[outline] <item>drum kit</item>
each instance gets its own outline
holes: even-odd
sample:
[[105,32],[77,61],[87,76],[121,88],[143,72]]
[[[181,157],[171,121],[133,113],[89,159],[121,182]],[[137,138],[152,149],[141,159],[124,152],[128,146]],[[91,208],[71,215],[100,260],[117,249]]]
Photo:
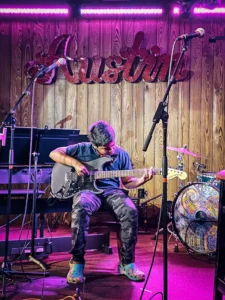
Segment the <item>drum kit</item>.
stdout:
[[[218,216],[219,192],[219,181],[216,180],[216,173],[210,172],[205,172],[206,166],[195,161],[194,165],[197,175],[197,181],[189,183],[184,187],[184,182],[180,181],[178,193],[176,193],[172,202],[171,221],[168,226],[168,231],[190,251],[202,254],[206,254],[210,256],[215,253],[216,249],[217,226]],[[177,158],[179,161],[178,170],[184,171],[183,156],[185,154],[198,158],[202,157],[199,154],[189,151],[186,146],[182,148],[168,147],[166,149],[178,152]],[[175,245],[174,251],[178,251],[178,250]]]

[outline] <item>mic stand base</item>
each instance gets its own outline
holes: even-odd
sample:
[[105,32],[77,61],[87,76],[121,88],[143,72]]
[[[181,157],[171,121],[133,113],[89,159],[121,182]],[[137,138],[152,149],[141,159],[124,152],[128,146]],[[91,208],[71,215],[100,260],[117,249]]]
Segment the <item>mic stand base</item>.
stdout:
[[[6,294],[6,289],[7,283],[13,275],[18,276],[27,276],[25,275],[32,276],[39,276],[46,277],[50,276],[50,273],[46,271],[42,272],[21,271],[13,270],[11,268],[11,264],[9,261],[5,261],[2,263],[2,267],[0,271],[0,275],[2,279],[2,287],[0,300],[5,300],[7,299]],[[12,284],[17,284],[15,283],[14,283]]]
[[[4,266],[3,265],[0,271],[0,277],[1,275],[4,282],[5,277],[7,278],[9,274],[12,275],[39,275],[44,276],[45,274],[45,277],[49,276],[50,274],[49,272],[44,270],[43,272],[38,272],[26,271],[22,271],[12,270],[11,268],[11,264],[8,260],[8,262],[3,262]],[[32,261],[34,263],[40,266],[39,263]],[[44,265],[43,262],[42,265]]]
[[[24,276],[28,275],[33,276],[39,276],[46,277],[50,275],[50,273],[48,272],[36,272],[24,271],[26,272],[13,270],[11,268],[11,264],[9,261],[5,261],[2,263],[2,267],[0,271],[0,275],[2,279],[2,287],[0,299],[2,300],[6,300],[7,299],[6,292],[7,280],[8,282],[13,275],[18,276]],[[17,283],[12,283],[15,284]]]

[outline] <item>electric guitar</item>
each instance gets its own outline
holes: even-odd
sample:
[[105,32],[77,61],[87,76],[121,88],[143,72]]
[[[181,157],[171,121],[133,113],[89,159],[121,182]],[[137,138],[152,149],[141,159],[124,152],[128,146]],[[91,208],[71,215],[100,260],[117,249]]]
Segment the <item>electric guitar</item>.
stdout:
[[[73,196],[79,191],[84,190],[88,190],[96,194],[99,194],[103,192],[103,190],[98,188],[96,184],[96,179],[110,178],[132,176],[136,177],[140,177],[144,175],[147,169],[118,170],[106,171],[102,170],[104,165],[113,161],[111,157],[106,156],[87,162],[82,162],[86,167],[90,174],[83,176],[78,176],[74,168],[63,164],[56,163],[53,168],[51,178],[51,192],[54,197],[61,199],[65,199],[69,198]],[[168,168],[168,175],[167,179],[171,179],[177,177],[183,180],[187,178],[187,174],[184,172],[176,169]],[[163,174],[161,169],[153,169],[155,175],[159,175]]]

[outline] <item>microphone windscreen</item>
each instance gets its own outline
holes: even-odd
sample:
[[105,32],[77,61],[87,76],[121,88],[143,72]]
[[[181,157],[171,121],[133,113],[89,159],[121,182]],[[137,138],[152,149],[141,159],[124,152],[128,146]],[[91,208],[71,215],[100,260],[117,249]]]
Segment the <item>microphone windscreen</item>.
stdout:
[[205,30],[203,28],[200,28],[196,29],[195,33],[196,31],[199,35],[199,37],[203,37],[205,33]]

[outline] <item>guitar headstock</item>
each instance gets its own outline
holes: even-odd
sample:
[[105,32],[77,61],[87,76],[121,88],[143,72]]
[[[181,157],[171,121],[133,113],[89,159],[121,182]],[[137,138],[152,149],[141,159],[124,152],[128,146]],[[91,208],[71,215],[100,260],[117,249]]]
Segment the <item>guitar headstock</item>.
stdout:
[[187,178],[187,174],[186,172],[171,168],[168,168],[168,174],[167,179],[169,179],[167,180],[172,179],[176,177],[179,177],[180,180],[185,180]]

